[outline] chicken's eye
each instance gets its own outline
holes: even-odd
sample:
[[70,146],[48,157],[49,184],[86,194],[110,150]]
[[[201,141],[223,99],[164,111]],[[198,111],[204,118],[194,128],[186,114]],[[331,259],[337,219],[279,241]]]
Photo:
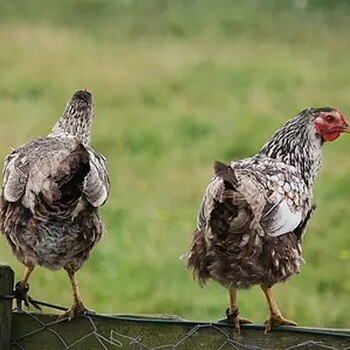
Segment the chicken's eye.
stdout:
[[327,115],[325,118],[327,122],[331,122],[330,123],[334,121],[334,117],[331,115]]

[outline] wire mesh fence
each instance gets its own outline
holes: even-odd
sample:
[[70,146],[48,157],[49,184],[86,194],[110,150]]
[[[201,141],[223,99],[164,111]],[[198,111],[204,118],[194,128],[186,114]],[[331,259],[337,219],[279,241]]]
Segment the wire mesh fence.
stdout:
[[[155,315],[150,316],[140,315],[106,315],[90,313],[72,320],[64,319],[59,319],[57,314],[49,313],[35,313],[25,310],[12,310],[13,288],[13,272],[10,267],[0,267],[0,350],[17,349],[22,350],[55,350],[68,349],[83,350],[97,349],[166,350],[194,350],[198,349],[213,350],[272,350],[315,349],[350,350],[350,330],[319,329],[298,327],[280,327],[265,335],[264,330],[264,325],[243,325],[241,335],[234,332],[232,325],[221,323],[197,322],[184,320],[177,316]],[[68,310],[65,307],[33,299],[34,304],[57,311]]]
[[350,333],[325,331],[327,330],[296,328],[292,330],[290,328],[276,331],[267,335],[263,332],[263,325],[256,325],[244,327],[241,335],[237,335],[230,326],[216,323],[197,323],[178,319],[154,318],[130,316],[113,316],[94,314],[89,314],[72,321],[57,319],[57,315],[32,313],[24,310],[22,311],[14,311],[13,318],[14,327],[10,345],[10,349],[30,350],[35,349],[121,349],[144,350],[174,350],[201,349],[224,350],[229,349],[248,350],[282,349],[286,350],[301,349],[317,349],[350,350]]

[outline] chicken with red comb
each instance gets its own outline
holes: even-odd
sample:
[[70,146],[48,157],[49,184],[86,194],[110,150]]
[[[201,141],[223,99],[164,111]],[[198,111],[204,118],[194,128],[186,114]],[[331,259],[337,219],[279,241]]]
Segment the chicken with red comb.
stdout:
[[266,324],[265,333],[279,325],[297,325],[294,321],[287,320],[282,315],[272,295],[272,288],[276,283],[285,281],[291,276],[300,272],[303,262],[301,245],[309,222],[315,209],[313,198],[313,184],[322,165],[322,148],[325,143],[336,140],[342,133],[350,133],[349,125],[344,115],[337,109],[330,107],[305,109],[278,129],[255,156],[225,164],[217,161],[214,166],[214,175],[206,190],[197,218],[197,227],[194,231],[189,251],[183,256],[189,269],[193,270],[194,276],[202,286],[209,279],[215,280],[229,290],[229,307],[226,312],[227,316],[226,321],[232,323],[239,333],[241,323],[251,322],[239,316],[236,295],[238,289],[259,285],[264,293],[269,307],[270,314]]

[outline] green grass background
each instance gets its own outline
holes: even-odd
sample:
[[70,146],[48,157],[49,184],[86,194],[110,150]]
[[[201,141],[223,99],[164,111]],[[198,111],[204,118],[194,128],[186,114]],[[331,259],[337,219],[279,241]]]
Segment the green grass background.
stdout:
[[[278,126],[307,106],[334,105],[350,116],[350,8],[347,1],[303,0],[298,1],[160,0],[30,0],[0,1],[0,156],[30,139],[48,133],[60,115],[68,98],[76,89],[87,88],[95,94],[97,111],[93,132],[93,146],[108,157],[112,183],[112,193],[102,212],[107,228],[106,234],[78,275],[83,298],[87,306],[102,313],[174,313],[190,319],[216,320],[222,317],[227,304],[227,292],[213,282],[201,290],[178,258],[187,248],[203,192],[212,174],[212,164],[215,159],[229,161],[254,154]],[[318,207],[303,246],[306,263],[301,274],[290,279],[286,284],[275,287],[277,300],[284,314],[304,325],[338,327],[350,327],[350,138],[344,136],[324,148],[324,165],[315,187],[315,196]],[[66,305],[71,304],[71,292],[66,274],[37,268],[31,279],[31,293],[35,298]],[[268,308],[258,287],[239,293],[240,314],[257,322],[264,321]],[[23,271],[2,237],[0,241],[0,262],[12,265],[19,280]]]

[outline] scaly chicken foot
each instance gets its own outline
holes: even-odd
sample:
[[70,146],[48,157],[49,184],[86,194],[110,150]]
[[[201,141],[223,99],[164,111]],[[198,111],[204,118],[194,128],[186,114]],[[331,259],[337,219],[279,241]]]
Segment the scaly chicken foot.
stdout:
[[285,319],[282,315],[274,299],[271,288],[265,286],[261,286],[262,289],[266,297],[269,306],[270,314],[270,315],[267,321],[265,321],[266,326],[265,330],[265,334],[266,334],[271,331],[273,327],[284,325],[295,326],[297,326],[297,323],[291,320]]
[[73,300],[73,304],[71,308],[62,314],[57,318],[61,319],[68,318],[69,321],[76,317],[83,316],[87,313],[90,312],[94,312],[94,311],[87,309],[82,302],[78,286],[78,284],[75,271],[69,270],[71,269],[66,268],[66,270],[69,276],[71,282],[72,288]]
[[32,266],[26,266],[25,272],[22,280],[17,282],[15,285],[14,296],[16,301],[16,305],[17,309],[21,310],[22,308],[22,302],[28,308],[29,308],[31,304],[33,306],[37,309],[41,311],[41,309],[39,305],[33,300],[33,298],[28,295],[29,290],[29,286],[28,281],[30,276],[34,269],[34,267]]
[[263,323],[266,324],[265,330],[265,334],[266,334],[271,331],[273,327],[285,325],[292,326],[297,326],[297,323],[291,320],[286,319],[280,314],[270,314],[270,317]]
[[91,312],[93,312],[92,311],[86,308],[81,301],[75,301],[70,309],[58,316],[58,319],[66,319],[67,317],[68,321],[70,321],[74,318],[86,315],[86,313]]
[[41,311],[42,310],[40,306],[34,301],[32,297],[28,295],[29,288],[29,284],[28,283],[24,284],[22,281],[18,281],[15,286],[14,295],[16,301],[16,305],[17,309],[21,310],[22,308],[22,302],[28,308],[29,308],[31,304],[33,306],[37,309]]
[[218,322],[228,323],[233,324],[235,332],[236,331],[239,335],[240,333],[241,327],[239,327],[243,324],[250,324],[254,323],[251,320],[239,317],[239,311],[236,303],[236,299],[237,293],[236,289],[230,288],[229,293],[230,306],[226,311],[226,319],[221,320]]
[[234,331],[236,331],[239,335],[241,331],[241,327],[239,327],[243,324],[250,324],[254,323],[250,320],[245,318],[241,318],[239,315],[239,311],[237,307],[232,313],[230,310],[230,308],[227,308],[226,311],[226,318],[222,320],[219,321],[219,322],[232,324],[234,327]]

